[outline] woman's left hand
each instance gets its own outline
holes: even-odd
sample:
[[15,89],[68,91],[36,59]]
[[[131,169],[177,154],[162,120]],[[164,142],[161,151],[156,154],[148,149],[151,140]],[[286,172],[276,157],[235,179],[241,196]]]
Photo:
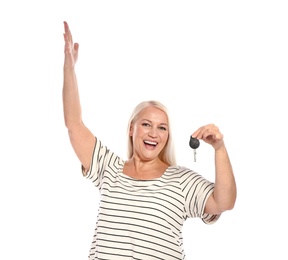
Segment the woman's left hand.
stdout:
[[222,134],[217,126],[213,124],[209,124],[201,127],[192,134],[192,137],[197,139],[202,140],[211,145],[212,145],[215,150],[216,150],[224,146],[223,134]]

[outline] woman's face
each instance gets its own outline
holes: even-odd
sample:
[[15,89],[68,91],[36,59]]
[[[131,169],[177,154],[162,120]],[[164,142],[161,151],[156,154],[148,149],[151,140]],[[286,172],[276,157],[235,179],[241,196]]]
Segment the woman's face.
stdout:
[[133,156],[137,156],[142,160],[147,161],[155,159],[159,154],[165,146],[167,142],[169,134],[168,127],[168,119],[166,113],[159,109],[153,106],[149,106],[142,110],[138,116],[135,122],[131,124],[130,131],[130,136],[132,137],[133,145]]

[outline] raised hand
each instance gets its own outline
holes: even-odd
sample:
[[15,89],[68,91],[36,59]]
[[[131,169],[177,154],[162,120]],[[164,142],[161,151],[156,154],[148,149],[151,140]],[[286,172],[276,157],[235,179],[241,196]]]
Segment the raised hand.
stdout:
[[73,43],[73,38],[67,22],[65,20],[64,23],[64,35],[63,33],[65,44],[64,50],[65,56],[64,65],[64,69],[74,69],[74,67],[76,63],[78,58],[78,54],[79,44],[77,43]]
[[219,130],[219,129],[216,125],[212,124],[208,124],[199,128],[199,129],[192,134],[192,137],[195,138],[200,139],[213,146],[215,150],[216,150],[224,145],[223,136],[223,135]]

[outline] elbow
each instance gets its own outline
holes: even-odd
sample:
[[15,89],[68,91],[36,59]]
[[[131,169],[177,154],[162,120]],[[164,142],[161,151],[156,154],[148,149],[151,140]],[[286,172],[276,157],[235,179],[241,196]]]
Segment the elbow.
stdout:
[[233,204],[229,205],[223,205],[219,206],[217,210],[218,214],[220,214],[224,212],[232,210],[234,208],[234,204],[232,205]]
[[231,194],[223,197],[216,196],[215,192],[214,191],[208,199],[205,208],[205,213],[212,214],[220,214],[226,211],[232,210],[234,208],[236,200],[236,194],[232,195]]
[[232,210],[234,208],[235,204],[235,202],[231,203],[226,206],[226,211]]
[[220,213],[234,209],[236,201],[236,193],[232,194],[234,195],[230,194],[230,196],[220,199],[221,198],[215,199],[215,202],[217,206],[218,212],[222,212]]
[[220,208],[222,212],[227,211],[234,209],[236,201],[236,196],[234,197],[229,199],[229,200],[222,204]]
[[221,211],[225,211],[232,210],[235,206],[237,195],[237,190],[236,185],[233,186],[224,193],[221,193],[221,195],[217,193],[217,194],[218,195],[214,194],[216,203],[219,207]]
[[224,212],[229,211],[233,209],[235,205],[235,203],[229,203],[231,204],[226,203],[228,204],[223,205],[225,204],[222,205],[218,205],[217,210],[213,213],[216,214],[222,214]]
[[83,125],[82,120],[74,120],[66,118],[64,118],[64,123],[66,128],[70,131],[74,129],[79,127],[82,123]]

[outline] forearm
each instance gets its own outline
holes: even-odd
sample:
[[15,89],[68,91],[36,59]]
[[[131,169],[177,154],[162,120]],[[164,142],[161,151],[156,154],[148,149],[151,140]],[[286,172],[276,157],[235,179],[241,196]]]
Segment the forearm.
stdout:
[[65,124],[68,129],[82,122],[81,113],[81,108],[79,94],[78,89],[77,78],[75,73],[74,68],[65,68],[64,66],[64,71],[63,90],[62,95],[63,99],[63,103],[64,115]]
[[225,145],[223,144],[219,149],[215,150],[215,169],[216,173],[215,182],[214,194],[213,194],[215,202],[221,212],[222,211],[229,210],[233,208],[236,200],[236,184],[232,167]]

